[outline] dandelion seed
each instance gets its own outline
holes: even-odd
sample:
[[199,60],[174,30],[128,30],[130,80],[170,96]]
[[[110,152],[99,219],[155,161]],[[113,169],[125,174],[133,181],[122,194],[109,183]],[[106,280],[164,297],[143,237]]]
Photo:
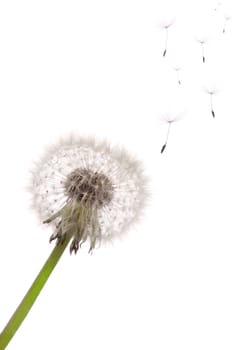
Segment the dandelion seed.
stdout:
[[205,37],[198,37],[200,38],[196,38],[197,42],[201,44],[202,56],[202,61],[204,64],[206,60],[204,46],[207,42],[207,38]]
[[231,18],[231,16],[227,14],[224,15],[225,20],[222,32],[224,35],[226,32],[227,23]]
[[128,228],[140,215],[147,199],[146,180],[140,163],[132,158],[126,151],[117,149],[113,150],[106,142],[98,142],[90,138],[81,138],[72,136],[61,141],[49,149],[37,165],[34,172],[30,188],[33,200],[33,206],[38,212],[43,223],[53,225],[54,231],[50,238],[50,242],[56,240],[57,244],[62,243],[66,236],[72,232],[72,239],[69,251],[76,253],[81,245],[86,241],[90,243],[89,253],[102,242],[106,241],[118,236]]
[[173,69],[175,70],[177,77],[178,84],[181,85],[181,82],[179,72],[180,71],[182,67],[180,66],[174,66]]
[[161,28],[165,30],[165,42],[163,54],[163,57],[165,57],[167,53],[168,41],[168,31],[170,26],[172,26],[175,20],[173,17],[172,19],[163,21],[161,24]]
[[213,95],[215,95],[218,91],[218,89],[216,88],[208,88],[204,87],[204,91],[210,95],[210,109],[212,117],[215,118],[216,116],[215,111],[214,113],[213,102]]
[[170,132],[171,127],[172,123],[177,121],[180,120],[181,116],[181,114],[175,115],[171,113],[167,113],[160,119],[164,122],[168,124],[167,131],[165,138],[165,141],[161,149],[160,153],[163,153],[167,146]]
[[214,10],[215,11],[217,11],[221,5],[221,2],[218,2]]

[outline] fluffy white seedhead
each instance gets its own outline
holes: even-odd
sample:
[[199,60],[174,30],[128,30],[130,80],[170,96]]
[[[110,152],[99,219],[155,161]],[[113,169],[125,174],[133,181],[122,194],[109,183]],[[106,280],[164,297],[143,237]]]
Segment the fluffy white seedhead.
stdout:
[[179,113],[165,112],[159,119],[160,122],[169,123],[177,122],[178,121],[182,118],[183,114],[184,113]]
[[212,95],[216,95],[220,92],[220,88],[216,85],[212,84],[207,84],[202,86],[203,91],[207,93],[208,94]]
[[178,72],[179,71],[182,69],[182,66],[177,64],[176,63],[173,67],[174,70]]
[[133,158],[123,149],[113,149],[105,142],[98,142],[91,138],[84,138],[71,136],[62,140],[47,150],[43,157],[35,166],[30,187],[33,206],[37,211],[42,222],[53,225],[54,231],[49,241],[56,239],[59,244],[68,234],[73,236],[70,251],[76,253],[82,243],[89,240],[91,252],[97,244],[121,235],[128,227],[138,219],[142,212],[148,197],[147,182],[141,163]]
[[163,20],[161,22],[159,26],[162,29],[167,29],[173,25],[175,21],[175,17],[171,17],[173,18],[166,18]]
[[197,35],[196,34],[195,39],[198,43],[203,44],[207,43],[209,38],[208,37],[207,35]]

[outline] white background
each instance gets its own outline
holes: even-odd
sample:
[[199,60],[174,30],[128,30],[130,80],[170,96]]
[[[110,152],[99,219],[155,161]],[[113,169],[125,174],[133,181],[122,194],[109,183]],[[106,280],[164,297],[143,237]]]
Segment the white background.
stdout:
[[[47,242],[51,232],[38,223],[34,212],[29,209],[29,197],[25,190],[33,163],[42,153],[44,147],[70,131],[108,139],[114,144],[124,145],[144,162],[147,173],[151,179],[150,189],[152,197],[144,219],[123,240],[97,250],[90,256],[85,245],[76,256],[65,253],[27,318],[9,345],[8,350],[70,349],[74,350],[117,349],[192,350],[245,349],[245,303],[245,224],[244,220],[245,188],[244,154],[245,150],[244,64],[245,63],[243,1],[222,2],[216,11],[217,1],[112,0],[56,1],[8,1],[0,2],[0,157],[1,161],[0,300],[0,327],[2,329],[54,247]],[[182,114],[183,118],[172,125],[168,145],[164,153],[160,153],[168,125],[158,120],[167,113]],[[167,56],[163,58],[165,31],[161,29],[161,23],[175,16],[175,22],[169,29],[169,42]],[[215,120],[210,114],[209,95],[203,91],[205,87],[219,87],[219,93],[214,95]],[[206,64],[202,64],[200,44],[194,38],[207,35],[205,46]],[[174,68],[176,64],[181,65],[180,75],[182,84],[178,85]],[[232,17],[227,24],[227,32],[223,34],[224,14]]]

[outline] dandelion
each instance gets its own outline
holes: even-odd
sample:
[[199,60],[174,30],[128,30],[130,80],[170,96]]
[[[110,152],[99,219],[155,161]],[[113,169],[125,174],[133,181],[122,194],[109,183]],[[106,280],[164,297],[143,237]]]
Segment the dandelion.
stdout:
[[172,26],[175,20],[173,17],[172,19],[166,20],[161,23],[161,28],[165,30],[165,42],[163,54],[163,57],[165,57],[167,52],[168,40],[168,31],[170,27],[171,26]]
[[207,37],[201,36],[196,38],[197,42],[201,44],[202,56],[202,61],[204,64],[206,60],[204,46],[207,42]]
[[37,211],[42,223],[52,225],[53,231],[49,241],[57,241],[54,249],[29,290],[0,336],[0,349],[4,350],[26,316],[70,241],[70,253],[76,253],[82,244],[88,241],[89,245],[89,253],[102,243],[120,236],[138,219],[143,212],[148,197],[147,182],[141,163],[128,154],[125,150],[117,148],[113,149],[107,142],[99,142],[91,138],[85,138],[71,136],[62,140],[47,150],[41,160],[37,162],[33,171],[31,183],[29,187],[32,197],[33,208]]
[[164,122],[168,124],[167,131],[164,144],[163,145],[161,149],[160,153],[163,153],[167,145],[169,137],[170,131],[170,130],[172,123],[177,121],[180,120],[181,116],[181,114],[177,114],[167,113],[160,119]]
[[210,95],[210,109],[212,117],[215,118],[215,114],[213,106],[213,95],[215,95],[218,91],[218,89],[213,87],[212,88],[210,87],[211,88],[204,87],[204,91]]
[[118,235],[133,221],[137,218],[145,201],[145,180],[141,173],[142,169],[140,163],[134,160],[123,150],[114,150],[105,142],[97,142],[93,139],[87,138],[77,138],[71,137],[60,142],[54,147],[50,148],[38,164],[33,174],[32,183],[30,187],[33,199],[33,206],[37,211],[44,224],[53,224],[54,232],[50,237],[50,241],[57,240],[58,244],[71,230],[73,239],[69,251],[76,253],[82,243],[89,240],[90,246],[89,251],[92,252],[96,245],[103,241],[108,240]]
[[227,23],[231,18],[231,16],[227,14],[224,15],[225,20],[222,32],[224,35],[226,33],[226,29]]

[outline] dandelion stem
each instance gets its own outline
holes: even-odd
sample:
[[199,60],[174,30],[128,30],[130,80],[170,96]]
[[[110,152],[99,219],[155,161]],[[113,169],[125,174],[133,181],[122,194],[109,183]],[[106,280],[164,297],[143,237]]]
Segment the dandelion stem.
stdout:
[[213,109],[213,95],[211,92],[210,97],[210,101],[211,113],[213,117],[214,119],[215,117],[215,113]]
[[172,123],[170,121],[168,124],[168,128],[166,138],[166,144],[167,144],[170,131],[170,128]]
[[204,44],[203,41],[201,44],[202,48],[202,59],[203,63],[205,63],[205,59],[204,48]]
[[226,32],[226,28],[228,19],[226,17],[225,22],[223,28],[223,29],[222,33],[225,34]]
[[162,154],[165,149],[167,145],[169,135],[170,131],[170,128],[172,123],[170,122],[168,122],[168,128],[166,136],[165,142],[161,149],[161,152]]
[[176,69],[176,73],[179,86],[180,84],[181,86],[181,82],[179,73],[179,69]]
[[66,238],[62,244],[58,243],[54,248],[46,262],[34,281],[32,285],[26,294],[14,313],[4,329],[0,335],[0,350],[5,349],[10,341],[13,337],[27,315],[49,277],[67,246],[71,238],[71,234],[67,234]]
[[165,40],[165,46],[163,54],[163,57],[165,57],[167,52],[168,38],[168,28],[165,28],[166,33]]

